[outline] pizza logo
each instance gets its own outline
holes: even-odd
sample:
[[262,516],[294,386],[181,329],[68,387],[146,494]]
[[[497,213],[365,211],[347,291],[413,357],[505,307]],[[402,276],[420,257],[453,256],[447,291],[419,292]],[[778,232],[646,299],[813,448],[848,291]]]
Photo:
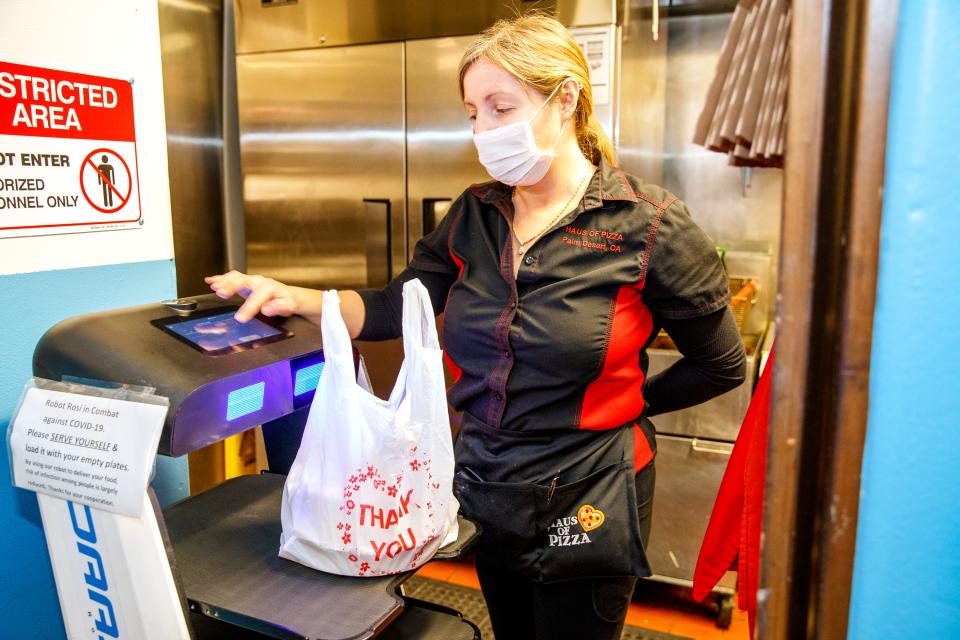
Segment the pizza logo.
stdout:
[[606,521],[604,512],[588,504],[580,506],[575,516],[566,516],[558,518],[547,527],[547,543],[549,547],[564,546],[576,546],[593,543],[588,533],[597,529]]
[[588,532],[596,529],[604,523],[605,517],[604,512],[588,504],[580,507],[577,513],[577,518],[584,531]]

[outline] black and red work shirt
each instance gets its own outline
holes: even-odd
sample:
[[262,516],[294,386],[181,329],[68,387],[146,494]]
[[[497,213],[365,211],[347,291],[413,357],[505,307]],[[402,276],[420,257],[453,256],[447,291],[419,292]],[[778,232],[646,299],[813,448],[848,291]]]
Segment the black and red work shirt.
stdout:
[[[643,390],[647,367],[646,349],[664,321],[699,317],[726,307],[730,296],[727,279],[712,242],[693,222],[684,203],[664,189],[643,182],[602,161],[577,208],[559,221],[520,256],[513,248],[509,223],[513,215],[512,188],[495,181],[472,186],[459,197],[435,231],[418,242],[410,267],[387,288],[395,293],[386,305],[381,291],[361,290],[368,312],[360,340],[383,339],[400,336],[399,289],[403,282],[417,276],[426,285],[437,313],[444,311],[444,353],[456,381],[447,393],[452,406],[491,427],[507,430],[606,430],[639,421],[645,409]],[[514,279],[514,260],[522,260]]]

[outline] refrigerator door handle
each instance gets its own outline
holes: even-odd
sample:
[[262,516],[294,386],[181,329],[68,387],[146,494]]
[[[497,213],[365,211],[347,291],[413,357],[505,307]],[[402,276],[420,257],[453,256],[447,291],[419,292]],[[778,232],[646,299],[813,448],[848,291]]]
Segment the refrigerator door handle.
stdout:
[[387,198],[364,198],[365,210],[364,214],[366,241],[367,286],[374,287],[383,287],[392,279],[391,252],[392,241],[391,222],[391,200]]
[[423,222],[422,231],[424,237],[432,232],[438,225],[449,209],[452,203],[451,198],[423,198],[423,204],[422,208]]
[[727,442],[718,442],[701,440],[695,437],[690,441],[690,447],[692,451],[700,453],[706,453],[724,455],[728,456],[732,453],[733,443]]

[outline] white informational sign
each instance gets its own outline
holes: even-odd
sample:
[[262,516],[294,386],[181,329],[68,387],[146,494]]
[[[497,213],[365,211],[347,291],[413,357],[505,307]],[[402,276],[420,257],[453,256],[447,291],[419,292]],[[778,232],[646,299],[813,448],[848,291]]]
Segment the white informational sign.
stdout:
[[0,237],[71,233],[139,227],[142,219],[132,90],[130,81],[18,64],[0,59]]
[[605,105],[610,104],[612,97],[613,74],[614,68],[614,26],[575,28],[570,30],[583,52],[590,69],[590,78],[593,95],[593,101],[595,105]]
[[139,517],[143,507],[143,497],[152,471],[161,432],[168,407],[163,404],[151,404],[36,387],[31,385],[26,390],[18,412],[11,422],[9,440],[14,484],[18,487],[120,514]]
[[154,508],[145,490],[139,496],[141,516],[133,517],[106,512],[75,502],[38,494],[39,506],[67,635],[72,640],[136,639],[141,640],[190,640],[185,617]]

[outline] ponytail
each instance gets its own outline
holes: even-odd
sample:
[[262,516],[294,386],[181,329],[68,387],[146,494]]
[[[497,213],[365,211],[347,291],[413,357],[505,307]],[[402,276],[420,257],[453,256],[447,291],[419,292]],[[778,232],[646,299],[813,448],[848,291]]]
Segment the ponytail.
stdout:
[[577,127],[577,142],[585,157],[595,165],[599,166],[602,158],[610,165],[616,165],[616,160],[611,140],[603,129],[596,117],[591,114],[584,125]]

